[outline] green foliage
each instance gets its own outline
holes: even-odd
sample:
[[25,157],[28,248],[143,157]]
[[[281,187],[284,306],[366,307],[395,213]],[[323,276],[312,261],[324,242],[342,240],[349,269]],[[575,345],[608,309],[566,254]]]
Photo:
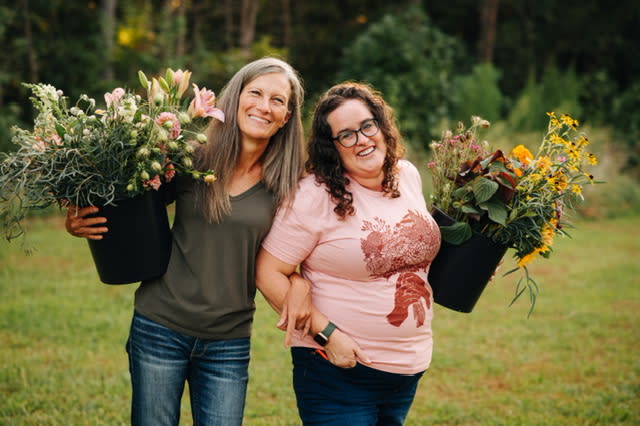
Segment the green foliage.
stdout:
[[517,131],[534,131],[546,127],[546,112],[553,111],[570,114],[574,117],[581,118],[582,110],[579,100],[582,88],[579,79],[574,71],[570,70],[563,72],[552,66],[545,69],[540,82],[536,81],[534,75],[530,74],[526,85],[513,106],[507,118],[510,127]]
[[382,92],[385,98],[396,111],[403,133],[409,142],[418,145],[434,136],[437,124],[445,117],[449,117],[452,109],[453,76],[462,61],[463,48],[457,39],[444,34],[432,23],[419,6],[414,6],[403,13],[395,15],[387,14],[379,21],[370,25],[354,42],[345,49],[337,76],[337,80],[357,80],[367,82]]
[[628,170],[633,170],[636,175],[640,175],[640,82],[636,82],[626,91],[614,100],[614,112],[612,115],[612,122],[617,132],[619,139],[628,155],[627,163],[624,167]]
[[11,127],[15,125],[19,120],[19,105],[12,103],[3,108],[0,106],[0,153],[11,151],[18,147],[12,141],[12,132]]
[[199,65],[195,71],[199,80],[206,81],[213,87],[222,88],[231,77],[237,71],[248,62],[257,59],[267,56],[271,56],[278,57],[284,60],[288,57],[288,50],[285,48],[278,48],[273,45],[270,36],[263,36],[253,43],[248,54],[239,48],[233,48],[223,51],[214,52],[214,51],[203,49],[196,50],[190,58],[190,61]]
[[480,116],[492,122],[501,118],[504,101],[498,83],[500,76],[500,71],[494,66],[487,63],[475,65],[471,73],[457,77],[455,82],[456,86],[456,101],[455,112],[448,118],[457,121],[464,121],[475,115]]
[[617,83],[611,79],[606,70],[602,69],[594,72],[586,73],[580,76],[582,91],[581,89],[579,100],[583,110],[584,120],[596,125],[606,125],[612,118],[614,122],[616,117],[612,110],[614,99],[618,90]]

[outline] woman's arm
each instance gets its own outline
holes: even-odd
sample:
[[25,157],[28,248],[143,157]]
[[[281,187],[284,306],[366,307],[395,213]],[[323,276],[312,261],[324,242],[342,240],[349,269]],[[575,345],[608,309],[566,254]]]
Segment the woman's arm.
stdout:
[[302,329],[303,335],[309,332],[311,306],[310,287],[308,282],[295,272],[296,266],[283,262],[264,249],[260,249],[256,263],[256,285],[267,301],[280,316],[278,327],[286,330],[285,341],[285,346],[289,346],[291,337],[295,329]]
[[[290,265],[280,260],[264,249],[261,249],[257,259],[257,287],[276,312],[281,313],[280,326],[286,321],[287,328],[287,334],[285,338],[285,346],[289,346],[290,340],[293,330],[302,328],[293,325],[300,325],[300,321],[304,318],[305,323],[303,331],[313,336],[326,328],[329,321],[326,316],[311,305],[310,296],[310,285],[308,281],[295,272],[296,265]],[[330,337],[325,349],[330,361],[335,365],[344,368],[354,367],[358,358],[365,363],[369,362],[368,357],[362,352],[357,344],[351,337],[336,329]]]

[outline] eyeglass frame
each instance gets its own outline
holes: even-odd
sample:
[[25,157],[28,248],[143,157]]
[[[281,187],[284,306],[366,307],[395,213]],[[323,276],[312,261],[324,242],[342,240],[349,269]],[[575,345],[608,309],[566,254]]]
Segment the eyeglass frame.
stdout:
[[[380,131],[380,127],[377,118],[369,118],[371,119],[364,120],[361,125],[359,129],[353,130],[349,129],[342,132],[336,137],[332,137],[329,139],[333,142],[337,141],[339,144],[345,148],[350,148],[354,146],[358,143],[358,133],[362,133],[366,137],[372,137],[376,135]],[[341,136],[349,137],[351,134],[355,134],[355,139],[353,143],[349,145],[346,145],[340,140]],[[373,134],[368,135],[363,132],[363,128],[370,123],[374,123],[373,124],[376,130]]]

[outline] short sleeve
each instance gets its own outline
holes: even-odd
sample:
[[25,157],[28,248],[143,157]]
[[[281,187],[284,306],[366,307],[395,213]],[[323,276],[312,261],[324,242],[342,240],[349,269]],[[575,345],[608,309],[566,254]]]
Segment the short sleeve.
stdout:
[[275,217],[269,233],[262,243],[262,247],[280,260],[293,265],[299,264],[308,257],[311,252],[317,245],[322,231],[323,225],[329,214],[333,214],[332,208],[328,204],[329,197],[323,186],[318,186],[313,178],[308,176],[301,181],[292,204],[288,206],[284,205],[280,207]]
[[399,166],[401,170],[401,175],[404,175],[404,178],[410,180],[411,184],[417,188],[422,188],[422,180],[419,172],[417,168],[410,162],[406,160],[399,160]]

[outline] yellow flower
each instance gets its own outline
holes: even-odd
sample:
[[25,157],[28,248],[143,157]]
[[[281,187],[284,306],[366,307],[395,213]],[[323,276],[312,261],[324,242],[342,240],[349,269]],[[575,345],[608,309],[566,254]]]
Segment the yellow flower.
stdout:
[[553,177],[554,181],[554,186],[557,192],[560,193],[564,192],[568,186],[568,182],[567,178],[565,174],[561,172],[556,172]]
[[566,176],[562,172],[558,172],[554,174],[547,177],[547,184],[551,186],[559,194],[563,192],[566,188],[568,184]]
[[549,139],[553,144],[558,145],[563,144],[563,139],[555,133],[551,133],[549,136]]
[[560,118],[561,120],[564,124],[573,128],[577,128],[579,124],[579,122],[571,117],[570,115],[566,114],[562,114]]
[[553,241],[555,233],[555,226],[550,223],[547,223],[542,231],[542,239],[545,245],[541,248],[540,252],[544,252],[549,251],[549,247],[553,244]]
[[550,158],[547,156],[541,156],[537,159],[536,164],[536,168],[540,170],[541,173],[546,173],[550,168],[552,163]]
[[571,190],[574,194],[579,195],[583,194],[582,193],[582,189],[581,186],[577,184],[573,184],[571,188]]
[[550,117],[549,123],[549,127],[555,129],[556,129],[562,126],[560,122],[556,116],[554,112],[549,112],[545,113]]
[[518,267],[522,267],[530,263],[534,258],[537,254],[537,251],[535,250],[530,253],[522,257],[518,262]]
[[523,145],[521,144],[514,147],[509,155],[517,158],[519,162],[526,167],[533,158],[532,153]]
[[597,165],[598,163],[597,157],[593,154],[589,153],[587,153],[587,159],[589,164],[592,165]]
[[579,160],[580,156],[580,152],[577,150],[573,149],[569,149],[567,152],[571,160],[575,161]]
[[531,252],[519,259],[518,263],[518,267],[523,267],[533,261],[536,256],[540,253],[545,253],[551,250],[547,244],[544,244],[540,247],[536,248]]
[[588,145],[589,143],[589,142],[588,138],[582,135],[577,139],[576,143],[579,148],[582,148]]

